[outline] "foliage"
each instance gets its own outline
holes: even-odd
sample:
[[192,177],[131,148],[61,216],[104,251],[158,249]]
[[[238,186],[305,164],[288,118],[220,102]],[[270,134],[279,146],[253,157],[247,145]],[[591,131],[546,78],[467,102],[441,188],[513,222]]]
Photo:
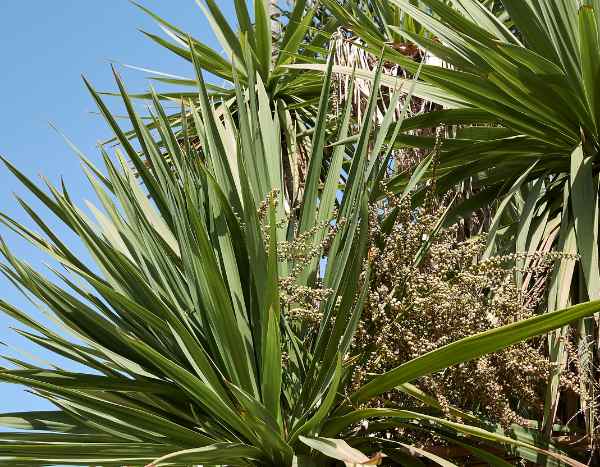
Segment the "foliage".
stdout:
[[[128,95],[119,76],[114,74],[133,129],[125,133],[90,83],[86,83],[119,145],[114,158],[102,149],[105,173],[80,155],[102,209],[87,205],[95,220],[78,207],[65,186],[41,189],[6,160],[7,167],[85,245],[92,261],[83,262],[29,204],[18,200],[41,234],[2,214],[2,222],[59,263],[51,280],[14,255],[2,240],[3,274],[58,324],[59,330],[49,329],[2,299],[0,309],[26,327],[19,332],[29,340],[82,366],[79,372],[52,364],[44,367],[9,357],[12,367],[0,367],[0,380],[24,385],[56,406],[55,411],[0,414],[0,423],[18,431],[0,433],[0,461],[9,465],[326,465],[336,459],[354,465],[397,462],[421,465],[418,456],[443,465],[454,464],[421,448],[375,435],[407,425],[464,447],[490,465],[506,465],[496,449],[511,449],[526,460],[581,466],[547,436],[524,429],[508,433],[463,408],[442,405],[433,395],[409,383],[450,368],[554,331],[551,342],[571,324],[600,312],[598,300],[571,306],[558,284],[575,269],[562,263],[550,286],[550,313],[512,316],[501,326],[467,335],[383,368],[387,371],[351,386],[351,379],[365,360],[364,350],[350,357],[353,340],[374,281],[381,277],[371,245],[371,213],[424,188],[423,177],[439,169],[439,190],[463,179],[451,176],[447,152],[436,165],[426,157],[409,178],[400,175],[387,184],[386,170],[394,167],[394,144],[401,142],[400,131],[437,122],[461,122],[465,115],[486,121],[498,121],[490,109],[478,109],[456,90],[447,74],[423,65],[425,82],[395,77],[387,82],[394,92],[383,92],[382,61],[375,73],[350,75],[348,95],[357,76],[374,80],[359,132],[351,138],[352,100],[346,99],[341,115],[332,119],[330,100],[335,59],[311,65],[324,75],[290,71],[288,56],[322,62],[326,35],[311,35],[303,1],[299,1],[275,47],[265,1],[255,1],[255,21],[250,22],[245,2],[235,1],[241,33],[233,33],[214,1],[205,0],[204,9],[230,56],[225,59],[157,16],[175,43],[153,39],[193,63],[197,77],[184,82],[166,78],[160,80],[192,87],[189,96]],[[595,134],[594,125],[583,128],[586,139],[573,154],[573,172],[584,178],[545,174],[553,166],[552,157],[532,165],[531,153],[502,169],[521,170],[508,191],[513,196],[499,206],[498,216],[518,206],[516,194],[527,195],[522,208],[527,224],[518,230],[516,244],[533,248],[559,228],[550,195],[555,189],[583,203],[592,181],[589,149]],[[308,139],[304,179],[290,190],[289,142],[298,136],[298,118],[290,126],[288,112],[296,103],[313,106],[303,117]],[[404,111],[413,94],[458,107],[449,113],[406,119],[398,111],[401,94],[408,91]],[[563,148],[572,132],[541,119],[540,131],[515,138]],[[574,221],[560,226],[559,242],[581,242],[582,210],[574,208]],[[376,401],[398,388],[419,401],[418,407],[382,406]],[[495,165],[465,165],[463,178],[478,167],[483,173],[480,182],[493,186]],[[395,59],[417,77],[420,67],[394,49],[384,51],[385,60]],[[133,109],[133,97],[151,99],[150,126]],[[232,88],[218,89],[204,83],[203,69],[231,81]],[[176,117],[166,115],[161,98],[179,98],[183,111]],[[424,240],[413,258],[418,263],[437,250]],[[497,48],[490,36],[473,28],[473,39]],[[430,31],[441,15],[417,18]],[[383,231],[396,225],[392,210],[382,219]],[[366,37],[367,49],[381,46],[381,39]],[[499,237],[500,220],[492,222],[490,238]],[[534,227],[541,231],[540,238],[521,234]],[[387,104],[375,127],[375,115],[383,100]],[[468,156],[469,139],[456,142]],[[569,214],[564,201],[558,209],[563,220]],[[320,24],[337,25],[342,19],[322,19]],[[446,20],[465,25],[445,9]],[[591,270],[585,250],[582,255],[584,271]],[[329,131],[338,142],[326,148]],[[469,56],[478,66],[481,60],[472,50]],[[548,224],[539,223],[534,205]],[[536,60],[536,74],[545,70]],[[556,362],[565,355],[551,352]],[[550,127],[555,133],[539,138]]]
[[[368,190],[379,171],[367,169],[370,124],[363,127],[337,218],[346,219],[335,232],[322,282],[333,293],[319,305],[323,316],[316,337],[308,340],[302,326],[292,326],[280,308],[279,283],[295,270],[293,262],[277,256],[278,243],[290,241],[281,199],[281,158],[272,144],[274,120],[241,118],[239,127],[231,126],[212,110],[199,72],[200,110],[192,108],[197,129],[203,137],[202,155],[185,143],[180,146],[157,99],[154,107],[161,140],[169,147],[170,163],[133,109],[128,95],[122,94],[144,156],[134,149],[95,91],[91,92],[145,185],[149,201],[122,155],[117,165],[105,154],[107,177],[88,163],[86,171],[105,212],[91,206],[97,225],[78,209],[64,187],[45,194],[9,163],[8,167],[88,248],[96,266],[82,263],[26,203],[21,203],[46,238],[5,217],[3,222],[58,261],[68,272],[54,271],[63,283],[62,288],[11,254],[3,242],[4,273],[42,308],[47,308],[73,337],[67,338],[39,324],[3,300],[1,308],[31,330],[21,332],[31,340],[90,369],[84,374],[54,367],[42,368],[16,360],[17,369],[2,368],[0,379],[25,385],[57,406],[57,412],[6,414],[3,423],[23,429],[44,427],[47,433],[2,433],[1,450],[4,465],[46,465],[56,463],[76,465],[167,464],[291,465],[293,456],[309,454],[298,436],[321,434],[373,445],[374,439],[353,436],[347,431],[356,421],[369,417],[424,421],[485,438],[540,449],[478,428],[448,424],[441,418],[394,409],[388,413],[356,411],[347,403],[360,404],[401,384],[451,365],[489,353],[595,312],[600,305],[592,303],[515,323],[452,343],[376,377],[346,397],[338,391],[353,363],[343,359],[351,342],[367,290],[364,269],[368,232]],[[321,219],[331,219],[343,150],[339,150],[323,191],[308,185],[297,229],[305,233]],[[237,106],[253,116],[265,111],[259,98],[246,100],[240,87]],[[298,285],[316,286],[316,262],[310,260],[296,280]],[[330,83],[326,80],[319,119],[325,119]],[[261,199],[267,199],[265,223],[266,237],[261,228]],[[321,171],[317,153],[312,155],[311,171]],[[369,108],[372,114],[377,98],[374,94]],[[282,352],[287,354],[287,365],[282,365]]]
[[[223,51],[212,49],[201,41],[193,38],[186,32],[137,3],[140,8],[154,19],[165,33],[169,36],[168,40],[147,32],[143,33],[157,44],[192,64],[192,57],[203,69],[228,83],[227,87],[208,86],[209,95],[230,100],[235,94],[233,86],[236,79],[246,86],[253,71],[259,74],[272,100],[282,99],[288,104],[298,104],[318,97],[321,87],[321,80],[316,77],[289,73],[283,66],[295,61],[324,62],[327,55],[327,49],[323,47],[329,35],[326,31],[317,32],[314,26],[316,6],[310,6],[306,0],[295,2],[292,10],[286,13],[285,21],[273,21],[268,3],[262,0],[253,2],[254,19],[249,14],[247,2],[235,0],[236,22],[239,26],[239,31],[228,20],[215,0],[197,0],[198,5],[204,14],[221,46]],[[179,79],[162,76],[166,73],[157,72],[153,79],[161,83],[191,87],[192,93],[176,92],[168,97],[196,99],[195,79]]]
[[[274,12],[272,2],[254,0],[252,7],[254,17],[250,16],[248,1],[235,0],[235,21],[229,22],[218,3],[213,0],[196,0],[222,49],[214,50],[198,39],[139,4],[134,3],[158,23],[167,38],[144,31],[146,36],[165,50],[192,64],[196,63],[204,70],[218,79],[219,85],[207,84],[207,92],[213,104],[236,118],[235,82],[252,90],[258,76],[264,88],[264,95],[275,115],[281,140],[281,153],[284,175],[284,196],[290,206],[298,203],[307,174],[311,140],[307,133],[313,131],[322,83],[322,76],[303,73],[287,68],[288,64],[309,62],[325,64],[328,54],[326,43],[339,22],[330,16],[323,18],[320,7],[309,0],[295,1],[291,9]],[[195,78],[187,78],[133,66],[132,68],[151,73],[151,80],[169,88],[158,93],[159,98],[179,104],[183,111],[168,116],[176,135],[182,137],[185,126],[192,145],[199,142],[199,135],[194,134],[193,116],[189,111],[188,101],[198,105]],[[152,99],[152,95],[148,93],[131,96],[140,99]],[[147,126],[151,129],[156,127],[151,121]],[[133,139],[136,133],[129,133]]]
[[[477,208],[491,206],[496,213],[490,225],[486,255],[554,249],[582,255],[580,266],[566,265],[555,271],[549,289],[548,310],[595,298],[599,291],[597,188],[596,161],[599,149],[598,96],[600,3],[595,0],[575,1],[554,0],[483,2],[476,0],[421,0],[391,0],[392,4],[417,22],[430,33],[420,35],[400,24],[391,29],[444,62],[441,66],[423,65],[420,75],[423,81],[420,94],[444,105],[443,109],[415,119],[413,126],[443,126],[447,135],[436,171],[437,187],[441,193],[458,185],[468,189],[463,206],[457,207],[455,219],[468,218]],[[595,450],[598,415],[589,398],[594,391],[597,339],[597,325],[591,321],[581,321],[574,331],[583,367],[579,409],[562,414],[562,421],[571,420],[579,411],[583,413],[591,451]],[[379,56],[383,47],[385,59],[414,71],[417,65],[384,41],[383,37],[354,16],[337,9],[334,0],[326,1],[363,42],[365,49]],[[550,337],[548,344],[552,360],[559,365],[549,380],[544,419],[544,432],[550,434],[557,415],[560,396],[557,383],[565,356],[566,329]],[[434,143],[429,137],[395,140],[398,145],[409,144],[431,149]],[[388,187],[393,191],[401,190],[407,179],[401,175]]]

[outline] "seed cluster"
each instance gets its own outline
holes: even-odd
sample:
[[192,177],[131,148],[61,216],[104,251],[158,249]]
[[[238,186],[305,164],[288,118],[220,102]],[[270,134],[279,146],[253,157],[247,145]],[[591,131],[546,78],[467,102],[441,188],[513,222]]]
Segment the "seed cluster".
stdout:
[[[338,213],[334,212],[331,219],[316,223],[312,228],[299,232],[293,228],[289,240],[277,242],[277,260],[287,268],[287,273],[279,279],[279,287],[280,305],[287,318],[317,328],[322,318],[320,310],[321,303],[329,298],[333,291],[323,287],[318,278],[313,281],[311,286],[303,285],[303,281],[298,280],[303,274],[310,273],[310,268],[318,269],[320,260],[327,252],[338,230],[346,222],[345,218],[336,219]],[[270,226],[267,222],[267,211],[270,205],[276,206],[278,193],[274,189],[260,205],[257,213],[260,220],[266,250],[269,251]],[[287,217],[278,221],[276,228],[291,224],[291,217]]]
[[[484,235],[458,242],[458,227],[436,231],[444,205],[413,211],[408,200],[400,201],[388,196],[388,203],[371,208],[369,257],[373,268],[369,295],[354,343],[353,354],[364,356],[353,376],[353,385],[357,387],[367,381],[372,374],[379,374],[440,347],[471,335],[531,317],[543,294],[519,287],[514,277],[520,272],[546,278],[555,260],[573,258],[553,253],[519,254],[480,260],[486,244]],[[505,425],[523,421],[521,417],[534,418],[542,409],[544,385],[553,367],[546,357],[544,339],[533,339],[476,360],[451,367],[418,381],[417,385],[436,397],[442,407],[453,406],[473,411]],[[415,401],[399,392],[388,394],[373,403],[379,406],[398,405],[415,405]],[[577,389],[576,375],[567,369],[562,374],[562,386]],[[384,230],[383,219],[390,215],[397,215],[390,230]],[[429,245],[425,255],[420,254],[425,244]],[[520,401],[518,414],[515,410],[515,401]]]

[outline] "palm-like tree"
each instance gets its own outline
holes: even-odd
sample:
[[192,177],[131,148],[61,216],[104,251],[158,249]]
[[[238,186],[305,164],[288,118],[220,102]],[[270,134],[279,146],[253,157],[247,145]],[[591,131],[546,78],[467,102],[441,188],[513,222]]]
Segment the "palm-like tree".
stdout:
[[[83,243],[91,253],[92,264],[80,260],[27,202],[19,201],[42,232],[35,232],[4,215],[2,222],[56,260],[62,269],[53,270],[62,285],[38,272],[1,243],[4,275],[56,320],[69,337],[45,327],[3,300],[0,308],[28,328],[20,332],[31,341],[88,369],[79,372],[12,359],[17,368],[0,368],[0,380],[24,385],[56,406],[56,411],[11,413],[0,416],[0,422],[18,430],[0,433],[0,459],[4,465],[273,465],[326,465],[333,458],[359,465],[381,461],[348,447],[347,442],[370,454],[381,447],[393,459],[406,459],[407,445],[370,436],[381,431],[381,422],[393,426],[409,423],[428,430],[437,430],[455,442],[466,444],[478,456],[501,463],[485,443],[514,447],[581,466],[561,453],[544,450],[530,442],[482,429],[473,415],[450,408],[464,423],[444,419],[437,400],[408,384],[416,378],[546,332],[600,311],[600,303],[592,302],[503,327],[450,344],[376,377],[349,395],[344,392],[355,361],[346,355],[362,310],[370,267],[367,246],[368,203],[373,200],[389,150],[382,144],[392,125],[389,117],[371,140],[378,93],[372,94],[364,126],[347,165],[344,145],[338,145],[324,174],[322,164],[331,82],[331,65],[325,76],[312,142],[306,187],[296,212],[287,211],[282,194],[283,172],[278,123],[260,78],[248,88],[239,83],[233,88],[238,107],[236,118],[211,106],[199,59],[195,61],[199,96],[197,105],[189,104],[194,133],[201,140],[200,151],[185,137],[176,136],[157,95],[152,95],[155,135],[142,122],[117,75],[117,82],[140,148],[136,150],[98,94],[87,84],[122,149],[117,163],[104,152],[105,174],[84,158],[85,171],[103,209],[88,205],[96,222],[79,209],[64,186],[43,191],[7,162],[8,167]],[[316,330],[289,317],[292,304],[281,299],[295,290],[317,294],[316,305],[323,317]],[[369,409],[369,399],[399,386],[428,407],[422,413],[395,408]],[[336,138],[348,136],[350,103],[346,104]],[[284,252],[299,239],[308,253],[298,257]],[[323,242],[330,222],[336,223],[326,253]],[[370,430],[354,430],[365,419],[377,421]],[[343,171],[348,179],[339,201],[338,182]],[[409,452],[440,459],[416,448]],[[322,261],[327,262],[322,278],[319,271]]]
[[[597,169],[600,144],[600,95],[598,84],[600,73],[600,1],[504,0],[499,4],[474,0],[420,0],[391,0],[393,5],[422,25],[430,34],[423,35],[401,25],[389,29],[441,59],[445,67],[423,66],[420,76],[424,83],[421,93],[435,101],[444,98],[445,109],[415,118],[414,124],[407,122],[406,129],[427,125],[443,125],[452,129],[453,138],[444,141],[442,154],[436,166],[437,187],[442,191],[460,184],[469,185],[472,195],[457,212],[466,217],[476,208],[492,203],[497,210],[490,229],[488,254],[505,249],[530,253],[551,246],[560,250],[580,253],[581,268],[561,267],[553,276],[548,302],[548,310],[597,297],[600,292],[600,274],[598,262],[598,208]],[[414,72],[417,66],[359,21],[332,6],[375,55],[385,46],[385,58]],[[593,362],[595,326],[589,321],[581,321],[576,329],[583,361]],[[556,389],[559,369],[549,382],[544,426],[547,434],[552,431],[559,395]],[[551,356],[555,362],[563,362],[565,329],[552,337],[549,342]],[[591,440],[597,419],[594,407],[584,397],[580,403]],[[592,363],[583,370],[582,393],[589,393],[595,377]],[[408,143],[430,148],[434,142],[427,138],[412,138]],[[401,175],[390,186],[401,190],[406,178]],[[398,140],[397,144],[407,144],[407,140]]]
[[[321,8],[308,0],[291,2],[289,11],[277,0],[258,0],[253,3],[254,16],[250,15],[247,1],[235,1],[236,25],[226,19],[218,3],[213,0],[197,1],[220,44],[220,49],[214,50],[201,41],[139,4],[134,3],[156,21],[168,38],[147,32],[143,33],[160,46],[190,63],[197,62],[202,69],[217,79],[220,84],[207,84],[207,90],[213,104],[237,119],[237,100],[235,96],[235,83],[252,89],[259,82],[270,105],[272,117],[278,121],[281,142],[284,176],[284,195],[289,205],[296,205],[306,182],[311,137],[322,83],[322,75],[313,73],[305,73],[290,69],[287,65],[298,62],[325,63],[329,54],[326,44],[339,23],[332,16],[320,17]],[[189,103],[198,104],[195,78],[185,78],[156,71],[151,77],[157,83],[178,86],[179,90],[158,93],[159,98],[178,103],[184,110],[168,116],[176,135],[182,138],[184,126],[191,138],[191,144],[197,144],[200,140],[196,134]],[[135,98],[152,100],[152,94],[135,94]],[[151,129],[155,126],[151,123],[147,126]],[[135,137],[135,133],[129,133],[129,137]]]
[[[204,70],[223,80],[227,87],[208,87],[209,93],[226,99],[234,96],[233,84],[236,79],[247,85],[247,70],[259,74],[272,98],[280,98],[291,104],[303,104],[303,96],[318,97],[322,83],[315,77],[306,77],[290,73],[282,66],[297,60],[306,61],[325,60],[328,51],[322,48],[330,36],[326,31],[315,33],[313,25],[315,8],[307,8],[307,0],[296,2],[291,11],[282,12],[277,1],[254,1],[254,19],[250,16],[246,2],[235,1],[237,29],[228,21],[215,0],[203,0],[198,2],[221,46],[221,50],[214,50],[171,23],[155,14],[140,4],[135,4],[155,20],[167,35],[168,40],[148,32],[143,33],[159,45],[192,63],[192,53]],[[154,76],[155,81],[195,88],[195,79],[180,80]],[[188,92],[169,94],[170,97],[185,96],[192,97]]]

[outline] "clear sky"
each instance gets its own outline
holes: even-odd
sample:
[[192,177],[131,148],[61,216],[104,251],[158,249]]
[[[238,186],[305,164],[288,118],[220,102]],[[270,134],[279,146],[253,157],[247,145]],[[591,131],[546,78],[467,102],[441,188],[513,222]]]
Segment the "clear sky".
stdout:
[[[101,91],[113,91],[114,87],[109,62],[125,63],[190,77],[194,74],[187,63],[163,50],[140,33],[139,29],[161,34],[160,28],[146,15],[126,0],[38,0],[31,2],[20,0],[0,0],[0,51],[2,62],[0,70],[0,154],[14,163],[29,176],[36,178],[40,173],[56,183],[63,177],[74,200],[93,199],[83,176],[77,159],[57,133],[48,126],[51,121],[95,162],[100,161],[95,146],[109,134],[81,80],[82,73]],[[218,49],[208,24],[194,0],[138,0],[144,5],[199,39]],[[0,383],[0,413],[47,408],[48,404],[19,387]],[[31,200],[26,191],[2,166],[0,170],[0,210],[31,227],[14,201],[13,192]],[[0,341],[10,347],[0,347],[0,355],[15,354],[12,348],[16,347],[43,359],[48,354],[19,337],[10,328],[15,322],[0,314]],[[46,258],[0,226],[0,233],[18,256],[41,268]],[[39,313],[0,275],[0,297],[39,317]],[[122,74],[131,92],[145,91],[148,86],[147,74],[122,68]],[[220,0],[227,16],[232,17],[231,0]],[[54,223],[58,232],[70,237],[58,223]],[[47,219],[53,219],[45,210],[41,210]],[[84,254],[75,242],[76,251]]]

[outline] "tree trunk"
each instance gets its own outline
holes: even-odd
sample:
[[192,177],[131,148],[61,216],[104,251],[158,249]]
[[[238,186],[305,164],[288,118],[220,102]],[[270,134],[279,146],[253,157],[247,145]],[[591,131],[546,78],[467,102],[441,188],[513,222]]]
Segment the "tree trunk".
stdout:
[[269,0],[269,16],[271,19],[271,24],[272,34],[274,41],[278,37],[281,32],[281,24],[279,20],[280,15],[279,0]]

